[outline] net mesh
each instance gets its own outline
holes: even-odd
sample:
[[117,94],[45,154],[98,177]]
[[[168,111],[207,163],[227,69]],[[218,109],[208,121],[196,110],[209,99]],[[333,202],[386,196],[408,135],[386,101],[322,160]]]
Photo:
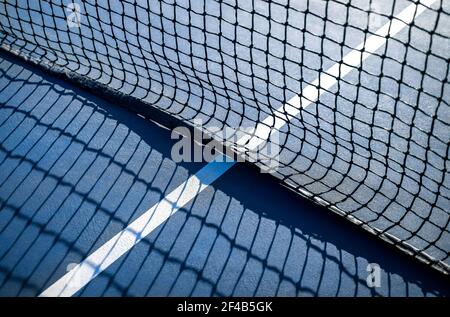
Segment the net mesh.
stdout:
[[[7,1],[0,2],[0,42],[2,48],[87,87],[101,88],[101,93],[132,98],[127,105],[149,115],[156,109],[203,131],[229,146],[264,170],[268,170],[287,187],[341,215],[446,274],[450,273],[450,180],[448,171],[450,138],[450,86],[448,82],[450,55],[450,3],[445,1],[389,1],[379,0],[339,1],[301,1],[279,0],[268,2],[261,0],[152,1],[106,0],[76,2],[68,1]],[[273,144],[277,145],[276,166],[268,165],[266,155],[254,156]],[[245,133],[238,139],[223,139],[221,132],[227,128],[239,129]]]

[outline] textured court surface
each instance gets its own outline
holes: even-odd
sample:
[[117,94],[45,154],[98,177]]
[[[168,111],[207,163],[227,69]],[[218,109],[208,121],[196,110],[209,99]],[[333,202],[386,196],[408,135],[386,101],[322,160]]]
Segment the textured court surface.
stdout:
[[[450,232],[450,185],[448,169],[450,142],[450,88],[448,79],[450,56],[450,10],[448,1],[434,0],[408,1],[363,0],[353,1],[233,1],[131,1],[98,0],[82,2],[79,28],[68,28],[68,1],[56,2],[7,1],[0,4],[1,46],[49,67],[55,66],[89,85],[102,82],[107,88],[136,98],[147,108],[154,106],[192,125],[200,118],[204,121],[203,130],[228,127],[250,128],[249,136],[258,142],[266,142],[267,136],[260,131],[276,130],[281,148],[279,155],[280,167],[273,174],[297,192],[334,211],[444,272],[449,272]],[[255,149],[248,142],[244,147],[249,157]],[[264,161],[258,160],[255,164],[264,168]]]
[[[80,262],[155,203],[201,168],[203,164],[176,164],[170,160],[170,132],[114,105],[110,104],[7,56],[1,55],[0,67],[0,295],[38,295],[67,272],[73,265]],[[76,294],[80,296],[209,295],[366,296],[449,296],[448,280],[440,274],[425,267],[344,220],[282,188],[268,175],[261,174],[249,166],[238,164]],[[381,288],[369,289],[366,283],[367,263],[378,263],[382,269]]]

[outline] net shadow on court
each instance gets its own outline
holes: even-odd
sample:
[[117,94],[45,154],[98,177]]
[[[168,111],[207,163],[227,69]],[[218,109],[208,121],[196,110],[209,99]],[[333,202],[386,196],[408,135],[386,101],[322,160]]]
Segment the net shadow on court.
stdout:
[[[28,66],[18,66],[19,61],[5,56],[1,63],[2,75],[0,121],[1,153],[0,195],[2,212],[0,218],[0,295],[37,295],[66,272],[70,265],[81,261],[148,208],[198,169],[198,165],[177,165],[170,161],[170,133],[129,112],[109,105],[97,98]],[[440,276],[379,243],[341,219],[281,188],[270,176],[258,174],[255,170],[243,163],[201,194],[78,293],[82,296],[119,295],[141,296],[146,295],[220,295],[225,296],[292,295],[448,295],[448,288]],[[382,289],[369,290],[365,279],[368,260],[377,262],[384,269]],[[254,179],[260,179],[265,187],[254,186]],[[241,180],[239,188],[234,187],[236,176]]]

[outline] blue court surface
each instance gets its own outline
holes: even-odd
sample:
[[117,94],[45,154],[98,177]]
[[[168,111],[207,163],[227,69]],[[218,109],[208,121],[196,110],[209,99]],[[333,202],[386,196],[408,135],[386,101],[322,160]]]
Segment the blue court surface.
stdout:
[[[171,147],[177,141],[170,138],[170,130],[84,91],[1,52],[0,64],[0,296],[70,295],[77,296],[449,296],[450,290],[448,278],[331,212],[303,198],[282,186],[275,178],[245,163],[175,163],[171,158]],[[378,287],[368,287],[368,263],[379,265],[381,278]],[[189,201],[182,201],[183,184],[189,184],[193,178],[196,185],[186,189],[197,191]],[[133,231],[132,223],[139,227],[140,219],[148,220],[144,225],[146,232]],[[86,269],[78,276],[67,276],[77,267]],[[164,211],[163,205],[169,205],[172,211],[166,215]],[[115,239],[119,235],[130,235],[128,240]]]

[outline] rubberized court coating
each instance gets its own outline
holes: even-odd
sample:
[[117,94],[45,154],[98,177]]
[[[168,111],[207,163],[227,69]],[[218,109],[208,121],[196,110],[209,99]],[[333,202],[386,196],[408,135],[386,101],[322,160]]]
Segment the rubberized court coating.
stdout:
[[[271,2],[261,1],[248,2],[218,1],[192,2],[186,1],[138,2],[102,0],[82,3],[86,14],[79,29],[67,31],[64,6],[46,3],[6,4],[0,7],[6,33],[2,41],[3,48],[15,50],[44,62],[49,61],[163,109],[186,120],[205,118],[207,127],[230,126],[250,127],[275,115],[273,109],[282,109],[284,115],[291,101],[302,109],[280,127],[282,139],[281,166],[275,174],[286,184],[355,222],[367,224],[366,228],[410,251],[444,271],[448,269],[450,237],[448,208],[449,202],[447,165],[449,146],[449,87],[447,78],[449,69],[449,2],[424,0],[419,4],[408,1],[292,1],[285,7],[282,1]],[[350,55],[354,59],[341,64],[353,66],[353,71],[338,74],[339,80],[323,89],[316,104],[314,94],[305,93],[319,78],[324,83],[329,75],[324,74]],[[296,96],[300,93],[311,100],[308,106]],[[365,53],[355,50],[363,42]],[[372,35],[382,44],[373,46]]]
[[[0,295],[38,295],[66,272],[69,266],[82,260],[171,190],[201,168],[202,164],[175,164],[170,159],[170,132],[116,106],[107,103],[62,81],[58,80],[2,53],[0,65],[0,135],[1,139],[0,176]],[[396,296],[449,295],[448,282],[440,275],[357,229],[351,224],[283,189],[269,175],[262,175],[249,166],[238,164],[230,171],[98,277],[76,295],[81,296],[108,295],[204,295],[287,295],[356,296],[373,295]],[[378,263],[382,269],[381,288],[369,289],[366,283],[367,263]]]

